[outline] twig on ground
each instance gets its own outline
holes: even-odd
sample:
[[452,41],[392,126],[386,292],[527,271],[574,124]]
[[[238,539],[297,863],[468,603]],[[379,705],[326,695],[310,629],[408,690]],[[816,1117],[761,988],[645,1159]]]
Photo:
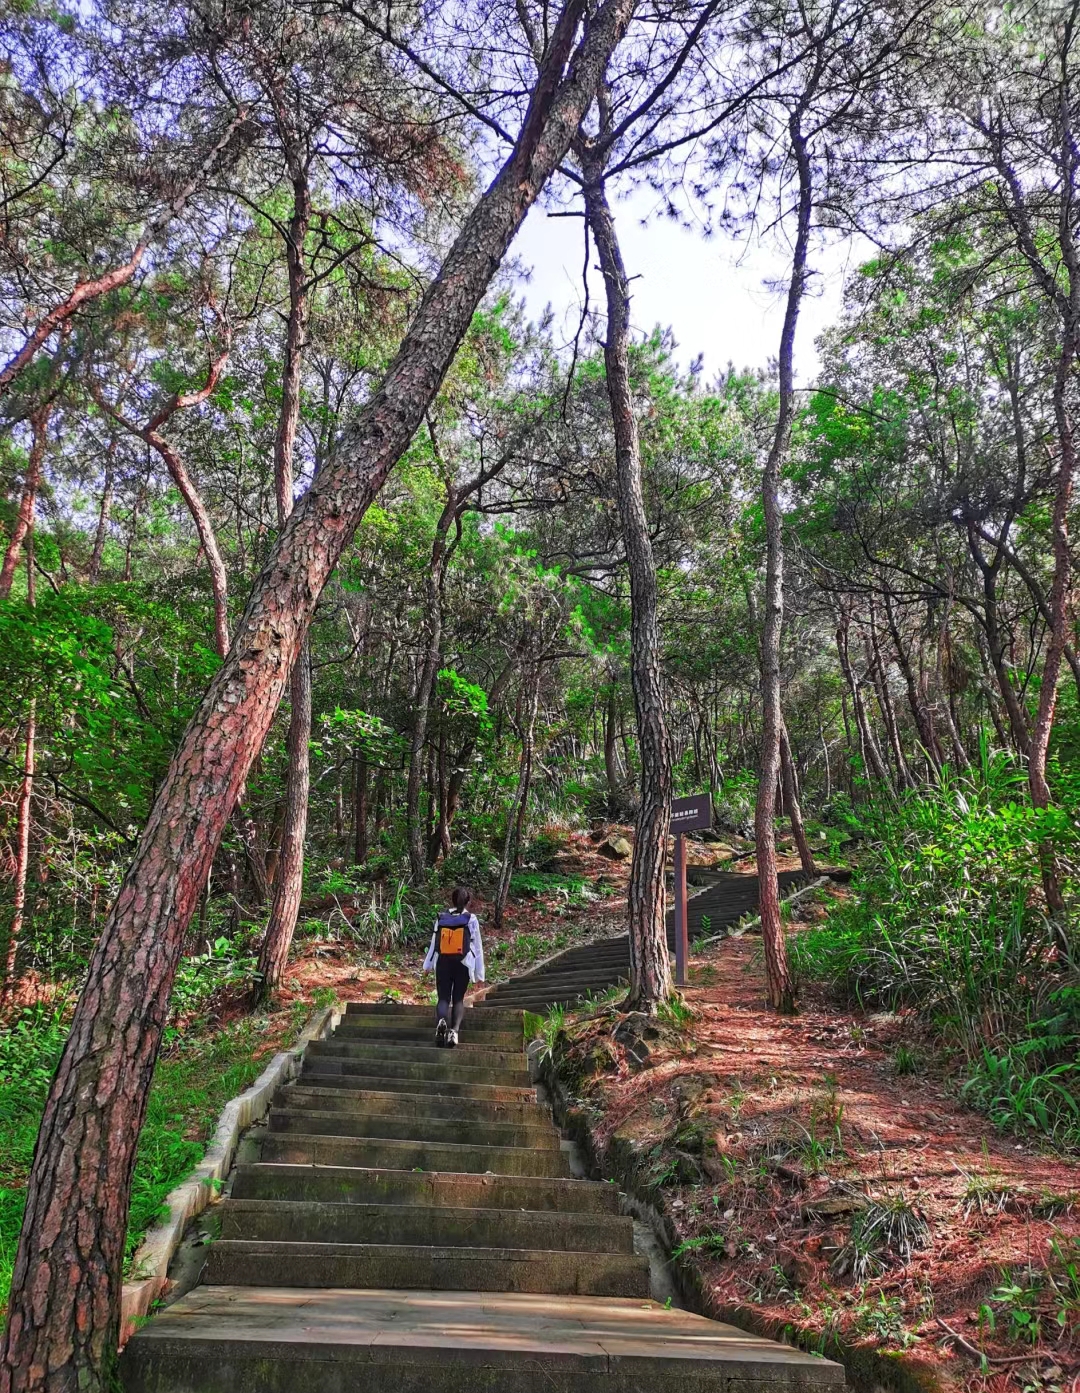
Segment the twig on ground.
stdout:
[[1049,1356],[1036,1351],[1020,1356],[990,1356],[985,1354],[939,1317],[935,1317],[935,1323],[963,1350],[977,1359],[993,1365],[1013,1365],[1036,1362]]

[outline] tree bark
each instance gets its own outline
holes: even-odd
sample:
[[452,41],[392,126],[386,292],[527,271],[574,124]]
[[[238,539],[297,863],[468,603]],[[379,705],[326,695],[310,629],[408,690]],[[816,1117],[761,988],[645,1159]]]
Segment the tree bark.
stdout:
[[609,685],[607,699],[604,706],[603,729],[603,742],[605,771],[608,790],[608,809],[611,816],[617,815],[623,789],[623,772],[620,765],[617,738],[616,684],[613,678]]
[[656,572],[644,500],[639,438],[629,375],[629,284],[604,186],[602,167],[584,162],[586,218],[597,247],[606,296],[605,370],[614,433],[618,508],[630,579],[631,611],[630,664],[641,768],[628,896],[630,956],[630,988],[626,1007],[653,1012],[673,991],[666,927],[665,861],[672,791],[672,759],[665,709],[659,636]]
[[983,594],[983,626],[986,637],[988,655],[1008,718],[1013,743],[1018,753],[1025,758],[1030,755],[1031,743],[1028,714],[1024,711],[1008,670],[1005,651],[1005,643],[1001,631],[997,594],[997,580],[1003,555],[1000,549],[994,561],[989,561],[978,544],[974,525],[968,525],[967,532],[969,549],[981,575]]
[[914,788],[914,782],[904,753],[894,706],[888,687],[888,680],[877,636],[876,617],[872,607],[868,631],[868,656],[871,676],[897,774],[898,787],[902,789]]
[[310,787],[309,747],[311,732],[311,671],[308,644],[304,642],[290,674],[290,718],[287,741],[289,777],[287,782],[285,815],[276,873],[271,916],[261,944],[258,967],[263,995],[272,995],[280,986],[284,976],[302,895],[306,818]]
[[0,571],[0,600],[9,597],[23,545],[32,532],[37,495],[40,486],[44,456],[47,444],[47,428],[53,405],[51,397],[36,408],[29,416],[32,435],[25,480],[16,519]]
[[446,501],[436,526],[425,584],[426,624],[426,641],[414,707],[414,718],[409,757],[406,811],[406,824],[411,884],[420,886],[426,877],[425,832],[420,813],[423,756],[426,742],[431,700],[441,653],[443,568],[447,552],[447,536],[457,514],[458,496],[452,485],[448,484]]
[[794,839],[799,852],[801,867],[806,874],[817,877],[818,871],[806,834],[798,791],[798,782],[790,745],[786,723],[782,721],[780,730],[781,782],[784,800]]
[[522,741],[518,780],[513,801],[508,811],[501,866],[494,903],[494,924],[497,929],[502,927],[513,872],[517,865],[524,815],[530,788],[534,748],[534,736],[539,694],[539,667],[533,673],[523,672],[522,679],[526,689],[524,693],[524,708],[521,727]]
[[90,391],[96,402],[110,417],[151,446],[162,459],[192,517],[208,569],[213,599],[215,647],[223,659],[229,650],[228,583],[226,566],[218,544],[210,513],[178,450],[162,433],[162,428],[177,411],[201,404],[212,395],[228,361],[230,350],[228,344],[211,364],[203,385],[192,393],[176,394],[143,427],[132,421],[106,399],[103,393],[92,383]]
[[905,681],[909,705],[920,739],[925,757],[934,774],[939,773],[943,762],[939,745],[930,715],[922,700],[909,656],[904,646],[892,605],[891,597],[886,593],[885,600],[886,618],[898,664]]
[[[1047,764],[1061,665],[1069,631],[1071,587],[1071,560],[1068,525],[1075,470],[1075,441],[1067,394],[1078,346],[1072,335],[1072,325],[1080,322],[1080,270],[1070,265],[1073,281],[1070,301],[1073,317],[1064,334],[1054,385],[1054,410],[1059,449],[1059,457],[1051,522],[1051,535],[1054,566],[1049,602],[1052,619],[1043,666],[1037,713],[1031,740],[1028,765],[1029,788],[1034,807],[1049,808],[1052,794],[1047,779]],[[1048,910],[1059,920],[1066,911],[1054,849],[1047,845],[1042,848],[1042,875]]]
[[842,617],[836,633],[837,650],[842,672],[850,689],[861,756],[864,765],[885,788],[891,787],[888,769],[883,760],[868,719],[862,697],[862,683],[852,667],[849,652],[849,616],[845,613]]
[[[12,915],[6,951],[5,969],[0,998],[5,1005],[11,1001],[16,985],[17,957],[25,919],[30,848],[30,835],[36,749],[36,698],[32,697],[29,703],[24,739],[23,770],[17,808],[16,841]],[[27,588],[28,605],[33,608],[35,604],[33,553],[33,530],[32,522],[26,537]]]
[[512,239],[553,169],[563,159],[633,13],[634,0],[605,0],[595,12],[566,71],[585,0],[569,0],[556,25],[512,153],[466,220],[380,385],[283,529],[251,593],[228,656],[215,675],[174,756],[93,956],[45,1108],[26,1192],[25,1216],[16,1255],[0,1370],[0,1393],[105,1393],[111,1386],[118,1333],[122,1259],[135,1150],[184,936],[231,809],[269,728],[319,595],[369,504],[415,433]]
[[797,220],[790,279],[778,359],[779,395],[777,423],[763,474],[762,498],[766,537],[766,569],[761,657],[763,719],[760,768],[755,813],[755,853],[769,1006],[782,1013],[795,1011],[795,988],[787,953],[781,914],[774,830],[776,786],[780,771],[783,724],[781,708],[781,644],[783,617],[783,524],[779,494],[782,463],[788,448],[794,408],[793,358],[795,334],[806,281],[813,194],[812,173],[806,138],[801,127],[801,106],[797,106],[789,121],[789,137],[798,172]]
[[[290,676],[290,720],[287,738],[287,769],[285,814],[271,909],[260,951],[261,996],[271,997],[281,984],[293,938],[301,897],[310,787],[311,681],[309,644],[305,637]],[[294,456],[301,406],[302,368],[310,306],[306,283],[305,247],[312,214],[307,169],[291,145],[286,143],[293,187],[293,207],[286,247],[290,303],[284,354],[281,405],[275,443],[275,489],[279,529],[283,529],[294,509]],[[284,136],[287,129],[287,114],[279,111],[278,120]]]

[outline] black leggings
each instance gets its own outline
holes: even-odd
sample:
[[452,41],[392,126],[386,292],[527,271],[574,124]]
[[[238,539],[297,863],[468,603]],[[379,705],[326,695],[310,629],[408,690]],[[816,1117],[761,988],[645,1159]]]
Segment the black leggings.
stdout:
[[470,978],[468,969],[461,958],[439,956],[436,961],[435,976],[438,998],[437,1019],[446,1020],[455,1031],[460,1030],[465,1008],[465,996],[470,985]]

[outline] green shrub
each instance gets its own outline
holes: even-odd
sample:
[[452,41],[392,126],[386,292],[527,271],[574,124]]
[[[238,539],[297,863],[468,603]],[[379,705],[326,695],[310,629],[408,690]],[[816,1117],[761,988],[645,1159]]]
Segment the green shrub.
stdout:
[[793,938],[792,949],[798,972],[824,980],[850,999],[891,1009],[910,1008],[961,1050],[973,1071],[966,1095],[1004,1127],[1080,1138],[1080,984],[1075,923],[1052,923],[1043,907],[1040,849],[1051,846],[1070,906],[1077,892],[1078,842],[1075,823],[1061,807],[1037,811],[1024,798],[1024,771],[1005,756],[983,757],[979,768],[961,778],[945,775],[935,789],[910,794],[891,805],[876,805],[864,817],[864,864],[849,900],[832,911],[824,923]]
[[[198,1032],[175,1035],[169,1055],[160,1059],[156,1069],[136,1158],[125,1250],[128,1264],[146,1232],[162,1218],[165,1197],[201,1160],[223,1104],[250,1085],[267,1064],[267,1057],[254,1058],[264,1043],[266,1017],[245,1017],[242,1021],[209,1034]],[[52,1008],[39,1006],[20,1014],[10,1027],[0,1030],[0,1310],[6,1301],[25,1202],[25,1188],[43,1105],[67,1035],[67,1003]],[[291,1023],[298,1029],[307,1011],[301,1011]]]

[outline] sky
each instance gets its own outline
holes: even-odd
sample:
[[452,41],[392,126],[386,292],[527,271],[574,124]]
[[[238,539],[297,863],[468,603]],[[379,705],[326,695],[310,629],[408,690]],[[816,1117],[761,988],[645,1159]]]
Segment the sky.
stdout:
[[[678,347],[675,356],[685,368],[701,353],[707,382],[731,363],[737,368],[761,368],[776,356],[782,324],[784,291],[767,285],[787,274],[785,249],[776,245],[737,245],[718,236],[711,239],[651,214],[655,200],[644,190],[616,203],[614,210],[627,271],[633,279],[631,314],[633,328],[643,336],[659,325],[672,328]],[[512,250],[523,270],[531,270],[531,279],[519,287],[531,317],[538,318],[549,303],[555,313],[555,330],[561,341],[569,341],[576,329],[582,301],[581,280],[584,255],[583,228],[581,218],[551,218],[539,203],[532,208]],[[813,379],[818,363],[814,340],[840,316],[844,275],[865,258],[846,246],[832,245],[814,253],[820,268],[802,308],[795,348],[796,380],[804,385]],[[598,269],[590,275],[592,305],[602,304],[603,289]]]

